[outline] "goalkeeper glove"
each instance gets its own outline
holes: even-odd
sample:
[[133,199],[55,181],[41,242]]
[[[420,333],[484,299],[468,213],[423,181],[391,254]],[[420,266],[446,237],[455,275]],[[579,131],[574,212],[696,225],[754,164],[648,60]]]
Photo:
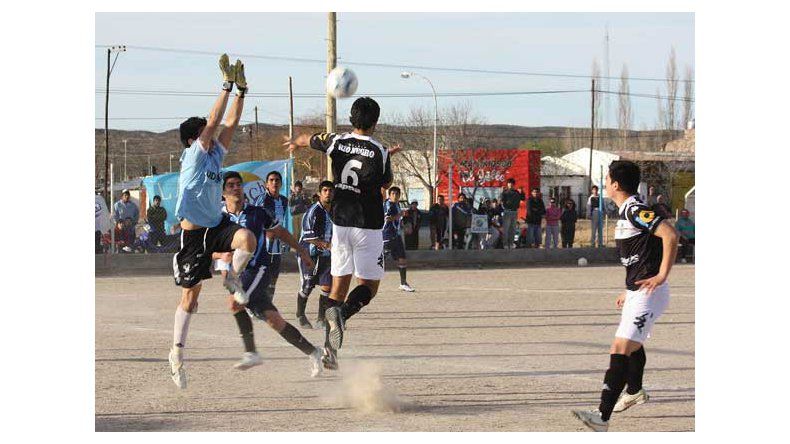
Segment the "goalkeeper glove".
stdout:
[[247,91],[247,84],[244,69],[244,65],[238,58],[234,66],[235,72],[235,82],[237,86],[237,93],[239,97],[243,98]]

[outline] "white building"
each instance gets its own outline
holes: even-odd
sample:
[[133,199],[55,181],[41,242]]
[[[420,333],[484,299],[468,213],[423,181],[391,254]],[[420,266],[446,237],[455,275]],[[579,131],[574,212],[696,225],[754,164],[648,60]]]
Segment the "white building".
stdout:
[[[620,160],[620,156],[606,151],[593,150],[592,155],[592,179],[594,185],[600,185],[608,170],[609,164],[613,161]],[[582,148],[561,157],[566,160],[577,166],[581,167],[583,175],[588,176],[590,171],[590,148]],[[602,195],[604,190],[600,189]]]
[[541,157],[541,192],[547,204],[550,197],[565,199],[572,198],[579,208],[581,195],[585,200],[587,196],[587,177],[582,167],[562,158],[547,156]]

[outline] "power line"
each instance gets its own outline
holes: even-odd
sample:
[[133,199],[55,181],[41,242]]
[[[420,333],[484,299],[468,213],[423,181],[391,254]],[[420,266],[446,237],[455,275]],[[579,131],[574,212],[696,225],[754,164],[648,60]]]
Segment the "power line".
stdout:
[[[589,79],[591,75],[521,71],[452,67],[442,67],[425,65],[399,64],[375,62],[361,62],[345,60],[342,62],[347,65],[420,70],[459,72],[481,74],[494,74],[568,78]],[[126,48],[136,50],[214,56],[221,52],[199,50],[145,46],[126,45]],[[236,54],[237,57],[268,60],[287,61],[299,63],[316,63],[325,64],[327,60],[308,58],[253,54]],[[639,77],[630,77],[629,80],[644,81],[657,81],[664,82],[669,79],[663,78]],[[112,45],[97,45],[96,48],[106,48]],[[620,79],[614,76],[602,77],[597,78]],[[676,81],[693,83],[695,80],[681,80]]]
[[[582,93],[590,92],[589,90],[545,90],[541,91],[513,91],[491,92],[456,92],[438,93],[437,96],[442,97],[463,97],[486,96],[508,96],[531,95]],[[110,89],[111,94],[132,95],[148,95],[202,97],[212,97],[217,95],[217,92],[180,91],[172,90],[146,90],[124,89]],[[368,95],[380,98],[414,98],[433,97],[432,93],[365,93]],[[245,96],[256,98],[284,98],[289,97],[288,93],[270,92],[263,93],[249,93]],[[294,98],[323,98],[327,95],[324,93],[304,93],[300,94],[294,94]],[[104,94],[106,90],[102,89],[95,89],[96,94]]]

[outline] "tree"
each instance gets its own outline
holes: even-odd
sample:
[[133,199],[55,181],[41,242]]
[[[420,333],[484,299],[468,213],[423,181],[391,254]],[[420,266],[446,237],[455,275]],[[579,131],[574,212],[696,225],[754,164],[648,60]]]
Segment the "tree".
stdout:
[[684,81],[683,106],[683,118],[682,123],[685,127],[693,118],[694,85],[694,70],[690,66],[686,66]]
[[677,108],[676,106],[678,90],[678,76],[676,60],[676,54],[674,46],[671,49],[666,69],[666,94],[664,112],[664,129],[671,131],[678,129],[677,118]]
[[621,149],[628,149],[628,134],[631,129],[633,116],[631,104],[628,67],[624,63],[622,70],[618,97],[619,101],[618,124]]
[[591,77],[595,82],[595,88],[592,93],[594,102],[593,112],[595,116],[594,121],[594,125],[596,129],[600,129],[602,120],[601,111],[602,94],[601,71],[599,63],[597,58],[594,58],[591,70]]

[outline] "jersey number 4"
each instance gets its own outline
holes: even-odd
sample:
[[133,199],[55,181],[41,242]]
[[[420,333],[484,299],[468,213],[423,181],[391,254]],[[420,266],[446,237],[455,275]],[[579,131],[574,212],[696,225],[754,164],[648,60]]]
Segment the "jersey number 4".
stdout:
[[358,174],[355,170],[361,170],[363,164],[358,160],[351,159],[347,162],[343,169],[341,173],[341,182],[356,187],[358,186],[359,182]]

